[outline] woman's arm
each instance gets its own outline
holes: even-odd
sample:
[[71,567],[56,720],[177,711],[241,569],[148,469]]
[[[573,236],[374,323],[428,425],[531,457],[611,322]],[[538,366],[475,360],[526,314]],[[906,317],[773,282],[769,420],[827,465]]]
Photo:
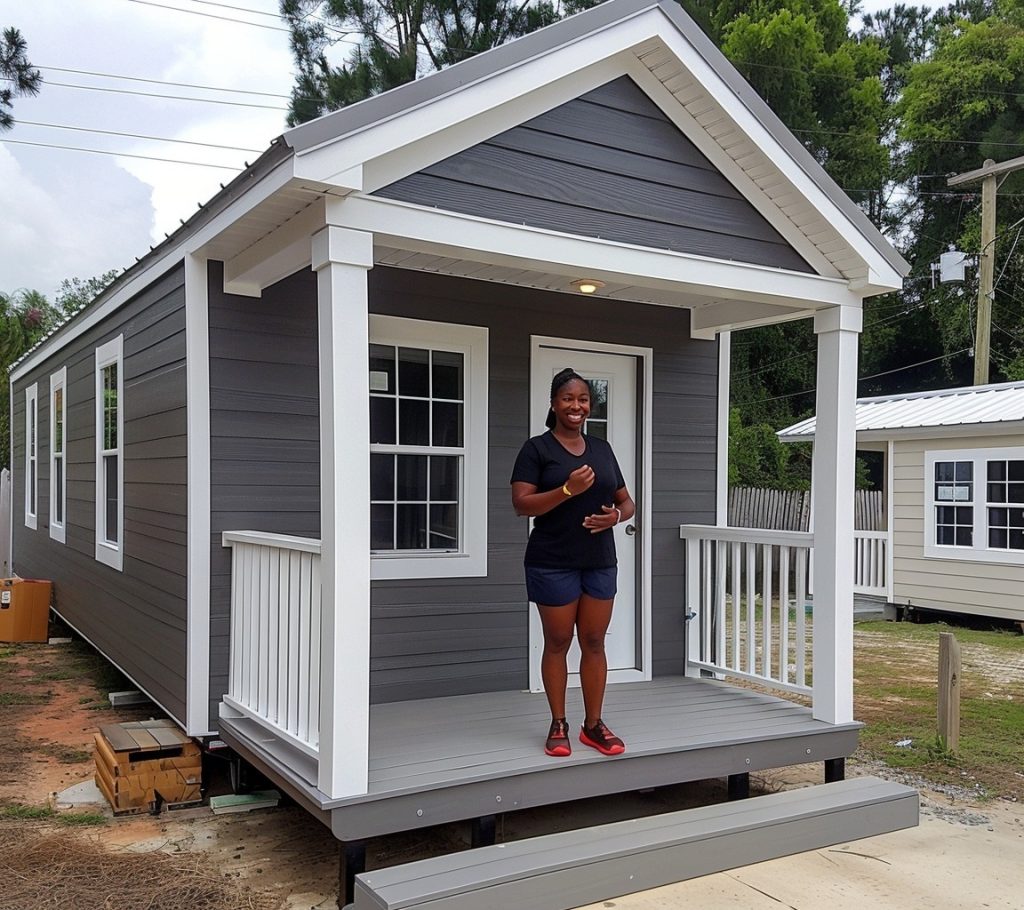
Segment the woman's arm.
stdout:
[[511,486],[513,508],[519,517],[535,517],[549,512],[568,499],[588,489],[594,483],[594,472],[587,464],[571,473],[563,487],[538,493],[536,485],[520,481],[513,482]]
[[602,513],[589,515],[584,519],[583,526],[591,530],[591,533],[598,533],[610,529],[620,522],[630,520],[635,514],[635,504],[628,492],[628,488],[624,486],[616,490],[613,499],[614,506],[602,506]]

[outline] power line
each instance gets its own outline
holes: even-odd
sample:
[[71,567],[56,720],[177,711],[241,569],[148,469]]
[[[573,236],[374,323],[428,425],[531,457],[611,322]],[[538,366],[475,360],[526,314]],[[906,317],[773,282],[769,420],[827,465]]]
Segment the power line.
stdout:
[[17,120],[20,125],[93,133],[114,136],[198,146],[233,151],[261,153],[263,149],[236,147],[219,144],[165,137],[151,136],[126,132],[81,127],[69,125],[53,124],[22,120]]
[[157,3],[152,0],[128,0],[128,2],[199,16],[276,31],[290,34],[291,30],[287,28],[249,21],[196,10],[191,10]]
[[219,99],[212,99],[145,92],[127,89],[80,85],[48,81],[44,83],[49,87],[55,86],[92,91],[139,96],[171,100],[191,101],[200,103],[215,104],[269,110],[287,111],[288,107],[230,101]]
[[292,96],[284,94],[232,88],[219,87],[197,84],[177,82],[93,71],[88,71],[68,68],[40,65],[35,68],[47,71],[52,71],[114,79],[152,84],[238,94],[287,99]]
[[11,144],[16,144],[63,150],[83,152],[169,163],[226,170],[237,172],[243,169],[236,166],[206,163],[126,153],[111,151],[59,145],[54,144],[4,138],[0,138],[0,142]]

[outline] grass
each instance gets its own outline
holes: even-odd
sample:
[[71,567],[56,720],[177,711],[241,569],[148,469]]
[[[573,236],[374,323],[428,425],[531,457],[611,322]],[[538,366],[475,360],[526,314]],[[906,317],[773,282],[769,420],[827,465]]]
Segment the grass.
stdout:
[[47,703],[52,697],[52,692],[36,693],[19,691],[17,692],[0,692],[0,707],[4,707],[28,705],[39,705]]
[[[855,715],[866,724],[860,738],[862,755],[882,760],[893,767],[909,769],[938,782],[965,785],[989,796],[1024,797],[1024,678],[1011,668],[1024,658],[1024,636],[1012,632],[954,628],[942,623],[926,624],[872,622],[858,624],[855,630],[874,634],[855,638]],[[938,633],[953,632],[961,645],[962,657],[960,742],[955,755],[939,740],[937,730],[937,689]],[[1011,666],[1006,672],[996,672],[1005,662]]]
[[84,763],[92,760],[93,754],[89,751],[55,743],[44,743],[35,747],[35,751],[51,756],[61,763],[70,764]]
[[0,819],[15,821],[47,821],[66,827],[85,827],[106,825],[107,819],[102,813],[94,812],[59,813],[47,806],[29,806],[17,803],[0,806]]

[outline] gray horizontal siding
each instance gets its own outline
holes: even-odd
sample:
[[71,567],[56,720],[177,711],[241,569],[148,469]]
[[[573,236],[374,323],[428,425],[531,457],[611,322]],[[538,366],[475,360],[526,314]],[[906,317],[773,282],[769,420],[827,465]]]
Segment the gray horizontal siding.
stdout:
[[[187,589],[187,472],[184,271],[180,266],[167,273],[101,323],[78,337],[15,385],[12,429],[14,452],[14,568],[20,575],[53,579],[55,605],[61,614],[176,718],[185,718]],[[95,560],[95,348],[119,334],[124,333],[124,569],[121,573]],[[49,537],[49,376],[67,366],[66,464],[67,485],[65,545]],[[39,383],[39,527],[34,532],[24,526],[24,389],[33,382]]]
[[[714,521],[717,345],[690,339],[687,312],[376,267],[370,273],[370,308],[374,312],[436,321],[485,325],[490,331],[488,577],[482,578],[373,582],[371,609],[371,698],[378,703],[427,697],[524,688],[528,683],[528,612],[521,564],[528,527],[511,510],[508,481],[516,454],[529,432],[530,335],[541,334],[654,347],[653,465],[654,670],[658,675],[683,671],[683,552],[678,537],[679,523]],[[319,536],[319,477],[316,369],[318,344],[307,328],[316,324],[316,287],[312,273],[299,273],[268,290],[260,300],[224,296],[217,271],[210,273],[213,512],[213,698],[226,688],[230,560],[219,539],[223,530],[249,529]],[[277,372],[279,349],[290,359],[290,379],[265,397],[263,409],[238,407],[237,392],[248,389],[262,371]],[[277,346],[277,334],[290,325],[289,345]],[[300,337],[305,348],[304,362],[296,356]]]
[[624,76],[510,130],[376,191],[379,196],[515,223],[646,246],[809,272],[808,264],[629,78]]

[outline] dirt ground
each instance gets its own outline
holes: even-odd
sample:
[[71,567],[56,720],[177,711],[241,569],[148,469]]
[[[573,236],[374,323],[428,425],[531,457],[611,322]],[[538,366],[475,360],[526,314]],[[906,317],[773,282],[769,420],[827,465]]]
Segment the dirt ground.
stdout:
[[[91,737],[102,724],[151,717],[152,707],[112,710],[105,704],[105,692],[130,686],[101,668],[82,644],[49,644],[0,649],[0,716],[4,733],[0,748],[0,882],[12,882],[18,858],[39,849],[40,837],[57,837],[50,850],[95,847],[103,855],[125,856],[157,851],[161,856],[186,861],[188,866],[151,864],[147,869],[159,896],[139,902],[138,882],[116,881],[105,889],[102,903],[88,904],[79,898],[53,899],[51,874],[42,876],[38,898],[0,888],[0,910],[27,910],[56,906],[117,910],[147,906],[152,910],[254,908],[335,908],[337,896],[337,844],[328,830],[295,805],[216,817],[206,807],[119,818],[85,817],[100,824],[66,827],[67,817],[90,811],[89,807],[63,808],[55,795],[92,777]],[[1024,856],[1024,805],[1007,799],[982,801],[970,786],[932,789],[923,779],[854,759],[847,768],[850,774],[870,773],[900,779],[923,790],[922,827],[851,845],[843,845],[605,902],[600,907],[627,910],[695,906],[708,910],[729,907],[845,910],[849,908],[1022,908],[1018,871]],[[509,840],[571,827],[667,811],[722,799],[722,782],[711,782],[509,815],[499,821],[498,837]],[[368,867],[388,865],[468,847],[468,827],[451,825],[374,840],[368,847]],[[821,781],[821,765],[807,765],[754,779],[755,787],[773,790]],[[176,887],[190,875],[215,895],[201,900]],[[116,878],[118,863],[102,867]],[[214,763],[210,779],[224,778]]]

